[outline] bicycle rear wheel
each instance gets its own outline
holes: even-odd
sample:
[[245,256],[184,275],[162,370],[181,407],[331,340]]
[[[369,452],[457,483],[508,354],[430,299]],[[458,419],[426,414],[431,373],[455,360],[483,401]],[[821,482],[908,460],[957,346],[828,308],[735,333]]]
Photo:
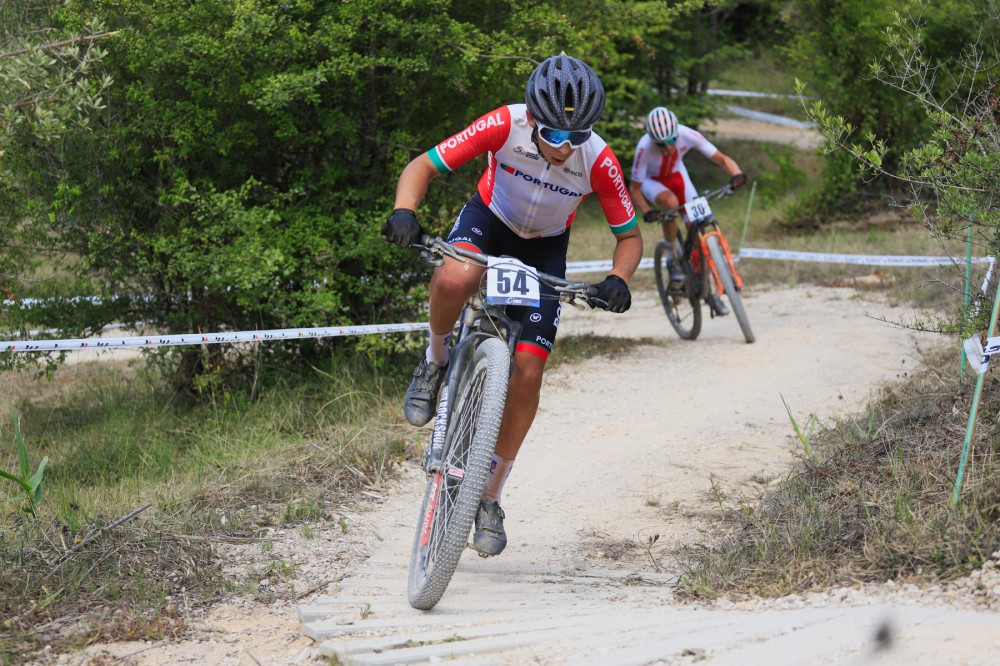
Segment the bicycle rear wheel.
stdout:
[[447,429],[444,441],[443,466],[430,474],[421,506],[411,557],[408,581],[408,600],[415,609],[428,610],[438,602],[448,585],[467,542],[485,484],[504,408],[511,361],[507,345],[499,338],[486,338],[465,359],[455,358],[454,372],[449,375],[442,400],[447,400]]
[[[702,315],[697,286],[699,280],[704,273],[704,265],[700,275],[694,275],[690,261],[681,261],[685,276],[684,284],[679,287],[672,287],[667,264],[670,257],[669,247],[666,240],[660,240],[654,248],[654,270],[657,287],[664,310],[672,327],[682,339],[693,340],[700,334]],[[684,242],[680,236],[679,241]]]
[[707,241],[713,262],[718,272],[723,288],[744,335],[747,343],[753,343],[755,339],[740,293],[737,289],[729,267],[729,263],[726,255],[723,251],[716,235],[708,236]]

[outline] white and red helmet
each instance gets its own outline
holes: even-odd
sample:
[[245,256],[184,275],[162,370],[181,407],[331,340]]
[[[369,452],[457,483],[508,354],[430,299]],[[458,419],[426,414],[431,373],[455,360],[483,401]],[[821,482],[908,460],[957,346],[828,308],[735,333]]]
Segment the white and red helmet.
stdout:
[[646,131],[655,142],[662,143],[669,142],[676,138],[678,130],[678,121],[676,115],[665,107],[660,106],[653,109],[648,115],[646,121]]

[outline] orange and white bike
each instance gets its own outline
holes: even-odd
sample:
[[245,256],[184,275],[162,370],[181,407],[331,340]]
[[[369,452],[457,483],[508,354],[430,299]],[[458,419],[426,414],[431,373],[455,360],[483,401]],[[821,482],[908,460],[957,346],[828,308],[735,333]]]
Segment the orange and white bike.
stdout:
[[753,343],[755,339],[742,298],[743,281],[735,264],[727,242],[708,202],[723,196],[728,196],[735,191],[731,184],[708,192],[679,207],[663,210],[655,221],[682,215],[686,218],[686,230],[678,229],[678,239],[684,251],[680,261],[684,274],[684,281],[671,280],[667,266],[670,255],[667,240],[660,240],[654,249],[654,270],[657,287],[665,312],[673,328],[682,339],[693,340],[699,336],[702,324],[702,312],[701,305],[704,300],[712,317],[722,314],[717,310],[718,296],[725,295],[739,324],[747,343]]

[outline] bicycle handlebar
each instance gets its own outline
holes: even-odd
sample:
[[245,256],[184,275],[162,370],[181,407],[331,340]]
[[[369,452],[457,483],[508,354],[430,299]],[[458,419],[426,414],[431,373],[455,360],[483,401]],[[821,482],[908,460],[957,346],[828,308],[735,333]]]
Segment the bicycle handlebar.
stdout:
[[[433,237],[427,234],[422,234],[419,243],[414,243],[410,247],[420,252],[421,258],[435,266],[441,265],[446,256],[458,261],[475,263],[485,268],[488,264],[489,256],[454,245],[439,237]],[[608,309],[608,303],[596,296],[596,287],[588,283],[571,281],[536,270],[538,280],[552,288],[557,294],[560,301],[579,307],[583,307],[577,300],[581,300],[592,308]]]
[[[700,195],[711,201],[722,196],[729,196],[735,192],[735,188],[729,183],[717,189],[705,191]],[[668,220],[680,214],[684,209],[684,205],[658,211],[660,213],[651,220],[646,221],[653,222],[664,220]]]

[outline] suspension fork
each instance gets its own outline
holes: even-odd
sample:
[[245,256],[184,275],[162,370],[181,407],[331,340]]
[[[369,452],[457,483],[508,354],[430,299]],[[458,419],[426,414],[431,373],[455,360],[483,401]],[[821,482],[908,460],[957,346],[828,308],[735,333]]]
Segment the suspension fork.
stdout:
[[717,225],[713,222],[710,229],[706,229],[700,234],[701,250],[705,255],[714,281],[720,294],[724,293],[724,287],[717,268],[709,250],[707,241],[708,237],[713,236],[718,238],[720,247],[723,252],[735,285],[737,290],[742,290],[743,282],[741,277],[737,269],[727,242]]
[[453,349],[462,340],[467,336],[472,329],[477,317],[477,313],[484,307],[480,294],[478,292],[469,298],[463,307],[458,322],[458,330],[453,343]]
[[704,243],[701,224],[688,222],[685,217],[685,230],[687,234],[684,243],[684,255],[686,262],[690,265],[697,280],[697,296],[702,297],[709,289],[708,276],[703,274],[700,269],[700,261],[695,261],[695,250],[707,258],[706,265],[710,267],[710,258],[707,253],[707,248]]

